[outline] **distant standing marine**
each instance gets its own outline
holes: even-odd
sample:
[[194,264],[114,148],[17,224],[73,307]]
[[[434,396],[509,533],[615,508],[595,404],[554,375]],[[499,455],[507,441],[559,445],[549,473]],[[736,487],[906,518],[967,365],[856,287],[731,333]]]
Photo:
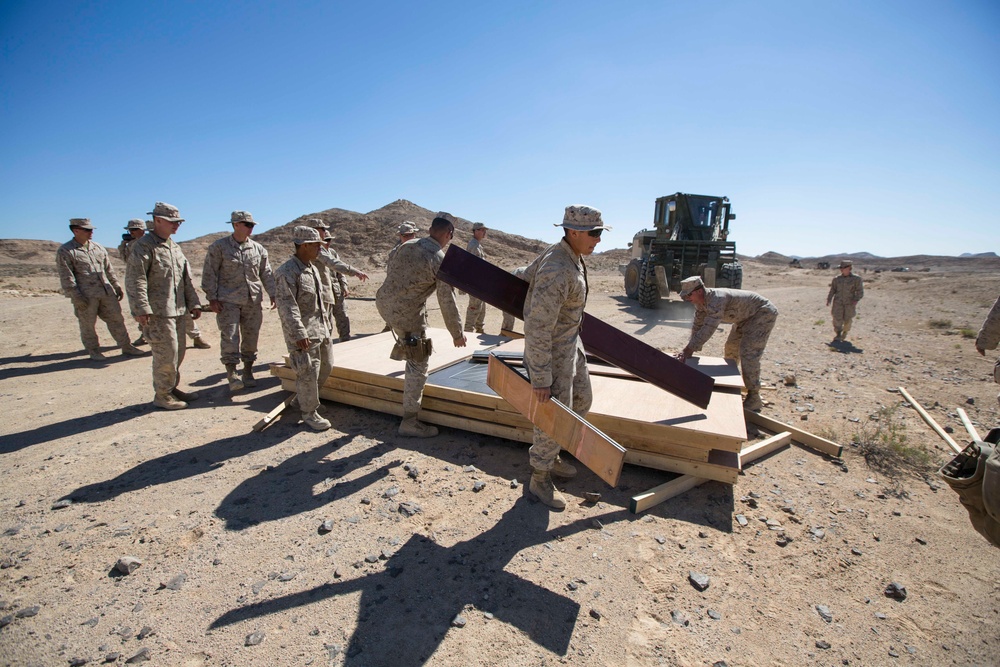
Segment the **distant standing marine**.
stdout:
[[856,314],[856,305],[864,297],[863,279],[859,276],[852,274],[852,261],[843,259],[839,264],[840,274],[832,280],[826,303],[827,307],[832,304],[832,311],[833,327],[835,331],[835,341],[845,341],[851,328],[852,321]]

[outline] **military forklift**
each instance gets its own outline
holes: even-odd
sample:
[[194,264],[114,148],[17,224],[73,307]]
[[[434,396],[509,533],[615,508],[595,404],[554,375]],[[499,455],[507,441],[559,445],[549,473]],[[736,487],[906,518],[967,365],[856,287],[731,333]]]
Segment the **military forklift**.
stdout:
[[625,291],[628,298],[637,299],[642,307],[650,308],[655,307],[659,299],[679,290],[681,281],[688,276],[701,276],[707,286],[741,289],[742,283],[742,267],[736,256],[735,243],[727,241],[730,220],[735,219],[728,198],[679,193],[655,199],[654,229],[637,232],[630,246],[631,256],[629,263],[619,267],[624,275]]

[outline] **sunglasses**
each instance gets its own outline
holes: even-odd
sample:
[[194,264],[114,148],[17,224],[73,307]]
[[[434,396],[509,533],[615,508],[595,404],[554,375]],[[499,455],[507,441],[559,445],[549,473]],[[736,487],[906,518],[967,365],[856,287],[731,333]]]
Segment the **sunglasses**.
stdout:
[[600,238],[604,230],[602,229],[594,229],[592,230],[588,230],[587,233],[590,237]]

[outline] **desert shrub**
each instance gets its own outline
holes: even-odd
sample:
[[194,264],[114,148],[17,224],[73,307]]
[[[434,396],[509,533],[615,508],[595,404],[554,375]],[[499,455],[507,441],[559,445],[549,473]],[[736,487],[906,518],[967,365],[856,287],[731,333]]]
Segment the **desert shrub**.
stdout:
[[933,329],[950,329],[952,326],[952,321],[945,319],[932,319],[928,321],[928,326]]
[[825,324],[825,320],[821,319],[814,321],[814,326],[820,326],[824,324]]
[[903,480],[908,474],[920,476],[927,473],[931,466],[931,457],[923,448],[911,445],[907,441],[904,427],[896,412],[896,407],[882,407],[865,422],[861,422],[853,438],[853,443],[859,450],[869,467],[886,477],[892,485],[886,491],[901,498],[907,494],[903,486]]
[[969,339],[976,338],[978,333],[977,330],[969,328],[961,328],[960,332],[963,338],[967,338]]

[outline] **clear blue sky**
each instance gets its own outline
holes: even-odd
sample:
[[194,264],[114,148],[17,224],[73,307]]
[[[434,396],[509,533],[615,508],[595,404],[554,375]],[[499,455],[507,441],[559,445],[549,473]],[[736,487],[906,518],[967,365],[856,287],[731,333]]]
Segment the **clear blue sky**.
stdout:
[[177,205],[186,219],[179,240],[226,229],[230,210],[250,210],[266,230],[303,214],[334,207],[366,212],[401,198],[530,237],[553,241],[565,205],[583,202],[600,208],[613,228],[597,250],[626,246],[634,232],[650,224],[655,198],[678,191],[730,196],[737,217],[731,237],[743,255],[773,251],[802,255],[868,251],[881,255],[1000,251],[1000,87],[1000,3],[989,1],[527,2],[243,2],[2,0],[0,9],[0,237],[65,240],[68,217],[91,217],[100,243],[115,245],[128,218],[143,217],[157,199]]

